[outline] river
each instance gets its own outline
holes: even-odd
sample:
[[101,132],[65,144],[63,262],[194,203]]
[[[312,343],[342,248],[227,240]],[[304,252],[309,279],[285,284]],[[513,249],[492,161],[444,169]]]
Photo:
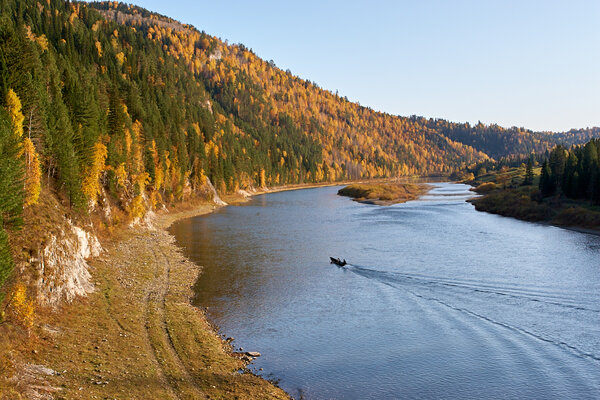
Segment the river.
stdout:
[[[235,337],[234,346],[263,353],[251,365],[252,371],[276,382],[297,399],[350,399],[443,398],[450,399],[545,398],[600,398],[600,237],[549,226],[535,224],[475,211],[465,200],[473,195],[464,184],[436,183],[428,194],[416,201],[386,207],[360,204],[336,195],[337,186],[259,195],[244,205],[221,208],[212,214],[178,222],[170,229],[188,257],[205,267],[195,287],[197,305],[208,308],[208,315],[224,334]],[[329,256],[345,258],[349,263],[346,269],[329,264]]]

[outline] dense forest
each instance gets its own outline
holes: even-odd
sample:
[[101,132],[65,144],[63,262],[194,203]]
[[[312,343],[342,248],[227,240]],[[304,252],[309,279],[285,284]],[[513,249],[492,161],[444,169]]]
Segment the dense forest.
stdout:
[[575,199],[589,200],[595,204],[600,204],[600,162],[599,158],[600,148],[600,140],[593,139],[584,145],[575,146],[569,149],[559,145],[554,148],[542,165],[539,186],[541,192],[544,197],[560,194],[568,198]]
[[412,174],[447,174],[485,160],[519,154],[542,153],[558,143],[577,144],[599,134],[598,128],[562,133],[548,133],[480,124],[474,126],[418,117],[399,117],[365,108],[263,60],[241,44],[234,45],[176,21],[134,6],[114,2],[84,3],[55,0],[1,0],[0,5],[0,287],[12,268],[9,234],[21,226],[23,211],[39,202],[40,193],[57,198],[68,211],[86,214],[115,204],[129,219],[139,218],[149,210],[187,199],[204,190],[210,181],[222,193],[235,192],[240,189],[298,183],[401,176]]

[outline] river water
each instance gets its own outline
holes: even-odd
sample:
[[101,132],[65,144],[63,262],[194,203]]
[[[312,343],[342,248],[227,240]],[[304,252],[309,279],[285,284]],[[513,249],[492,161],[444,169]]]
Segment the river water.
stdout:
[[[205,268],[195,287],[199,306],[208,307],[208,315],[226,335],[235,337],[234,346],[263,353],[251,366],[258,374],[275,381],[297,399],[369,399],[424,398],[471,399],[524,398],[600,398],[600,237],[548,226],[534,224],[475,211],[465,200],[472,195],[465,184],[438,183],[431,192],[419,200],[387,207],[360,204],[336,195],[337,187],[298,190],[257,196],[246,205],[222,208],[212,214],[178,222],[171,230],[189,257]],[[349,264],[345,269],[329,264],[329,256],[345,258]]]

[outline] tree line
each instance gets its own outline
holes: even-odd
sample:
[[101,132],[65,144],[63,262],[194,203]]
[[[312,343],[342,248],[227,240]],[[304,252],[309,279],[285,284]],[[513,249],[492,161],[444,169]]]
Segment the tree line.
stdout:
[[592,139],[584,145],[575,146],[569,149],[561,145],[554,147],[542,165],[539,187],[543,196],[547,197],[560,194],[568,198],[575,199],[589,200],[596,204],[600,204],[600,162],[599,158],[600,146],[600,140]]

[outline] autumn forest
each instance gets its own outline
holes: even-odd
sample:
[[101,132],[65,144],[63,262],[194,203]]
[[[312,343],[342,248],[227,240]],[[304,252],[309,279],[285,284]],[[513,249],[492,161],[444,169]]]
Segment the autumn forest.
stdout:
[[85,215],[115,205],[128,220],[142,217],[148,211],[204,194],[209,183],[221,194],[252,188],[292,184],[419,175],[446,175],[482,161],[517,155],[541,154],[559,143],[567,146],[584,142],[600,133],[596,128],[557,133],[479,124],[455,123],[444,120],[390,115],[359,105],[258,57],[242,44],[231,44],[197,29],[137,7],[115,2],[83,3],[60,0],[2,0],[0,10],[0,286],[6,280],[13,266],[8,237],[22,225],[23,210],[36,205],[41,194],[55,197],[68,210]]

